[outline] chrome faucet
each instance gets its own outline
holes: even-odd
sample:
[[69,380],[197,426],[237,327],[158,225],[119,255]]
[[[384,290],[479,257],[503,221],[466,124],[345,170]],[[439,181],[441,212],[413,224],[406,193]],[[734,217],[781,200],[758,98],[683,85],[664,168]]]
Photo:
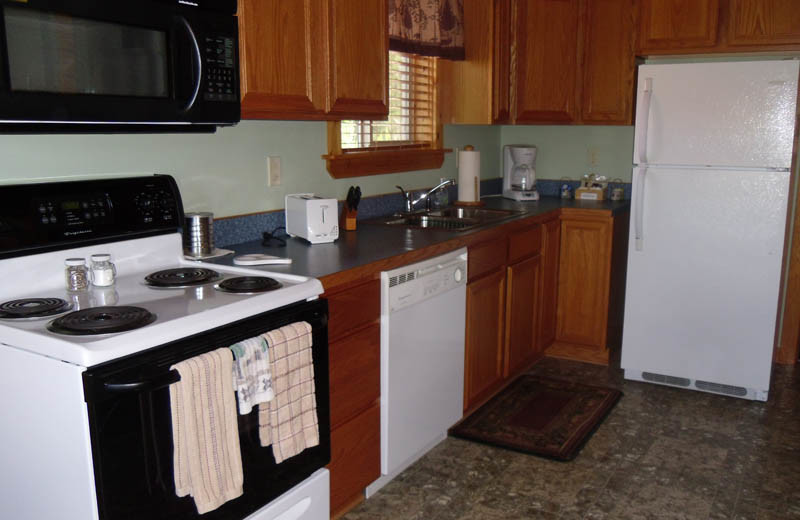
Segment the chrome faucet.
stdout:
[[432,195],[441,189],[449,185],[455,185],[455,179],[446,179],[436,186],[427,192],[420,195],[416,200],[412,200],[413,196],[413,192],[406,192],[400,185],[395,187],[400,190],[404,198],[405,209],[404,213],[411,213],[417,204],[424,200],[426,204],[426,208],[429,212],[432,208]]

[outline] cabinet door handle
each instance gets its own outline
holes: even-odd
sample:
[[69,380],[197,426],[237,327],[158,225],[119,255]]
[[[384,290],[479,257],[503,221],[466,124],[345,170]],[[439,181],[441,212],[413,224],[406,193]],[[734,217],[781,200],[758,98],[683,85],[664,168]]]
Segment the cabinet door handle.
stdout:
[[647,154],[648,130],[652,92],[652,78],[645,78],[641,110],[638,111],[637,116],[636,127],[639,132],[639,137],[637,149],[637,157],[639,166],[647,163]]
[[634,231],[635,251],[643,251],[643,227],[644,197],[646,177],[648,169],[646,165],[635,170],[635,174],[638,174],[638,182],[636,182],[636,189],[634,195],[633,205],[634,219]]

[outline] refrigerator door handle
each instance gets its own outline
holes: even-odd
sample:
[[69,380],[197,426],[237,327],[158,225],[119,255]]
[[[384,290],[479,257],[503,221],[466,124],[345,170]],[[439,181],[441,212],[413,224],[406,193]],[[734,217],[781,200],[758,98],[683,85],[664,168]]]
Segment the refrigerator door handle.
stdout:
[[634,233],[635,251],[643,251],[643,211],[645,184],[646,180],[647,166],[635,169],[635,173],[638,173],[639,178],[635,185],[637,189],[634,194],[633,206],[634,228]]
[[641,131],[638,141],[637,152],[638,164],[642,165],[647,163],[647,154],[648,132],[649,121],[652,92],[652,78],[645,78],[641,109],[637,113],[636,128]]

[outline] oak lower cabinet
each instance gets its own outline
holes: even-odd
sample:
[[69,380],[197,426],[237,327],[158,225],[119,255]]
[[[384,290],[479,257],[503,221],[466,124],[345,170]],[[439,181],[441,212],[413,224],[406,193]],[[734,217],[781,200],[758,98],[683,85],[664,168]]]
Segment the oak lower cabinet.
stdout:
[[505,359],[504,372],[505,377],[518,373],[537,359],[539,353],[538,332],[539,321],[542,259],[539,254],[508,266],[506,278],[507,282]]
[[627,263],[628,211],[612,216],[611,212],[576,210],[563,210],[561,220],[558,283],[556,341],[547,351],[547,355],[608,365],[610,348],[616,346],[620,338],[626,267]]
[[466,310],[465,359],[465,410],[469,409],[499,387],[503,380],[503,351],[505,280],[506,276],[504,268],[500,268],[476,280],[469,282],[467,286]]
[[380,118],[388,115],[388,39],[386,2],[379,0],[239,0],[239,9],[242,119],[257,119],[329,120],[348,118]]
[[323,295],[329,300],[329,358],[331,425],[331,461],[329,465],[331,484],[331,513],[336,515],[362,500],[364,488],[380,476],[380,288],[378,279],[330,290]]
[[560,240],[561,222],[557,216],[542,223],[542,270],[540,314],[539,319],[538,342],[541,349],[547,349],[556,339],[557,314],[558,275],[560,248]]
[[538,332],[540,309],[542,305],[541,278],[541,265],[542,225],[519,222],[504,227],[505,232],[497,232],[469,247],[466,328],[464,409],[469,412],[488,399],[508,381],[523,371],[543,355]]

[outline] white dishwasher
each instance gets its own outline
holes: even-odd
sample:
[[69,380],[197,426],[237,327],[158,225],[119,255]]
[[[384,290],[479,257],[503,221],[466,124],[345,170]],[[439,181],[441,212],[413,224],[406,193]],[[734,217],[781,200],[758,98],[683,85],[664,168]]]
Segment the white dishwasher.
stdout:
[[416,460],[446,437],[448,428],[462,417],[463,404],[467,257],[467,250],[463,248],[450,253],[381,274],[381,467],[383,476],[367,488],[366,495],[370,496]]

